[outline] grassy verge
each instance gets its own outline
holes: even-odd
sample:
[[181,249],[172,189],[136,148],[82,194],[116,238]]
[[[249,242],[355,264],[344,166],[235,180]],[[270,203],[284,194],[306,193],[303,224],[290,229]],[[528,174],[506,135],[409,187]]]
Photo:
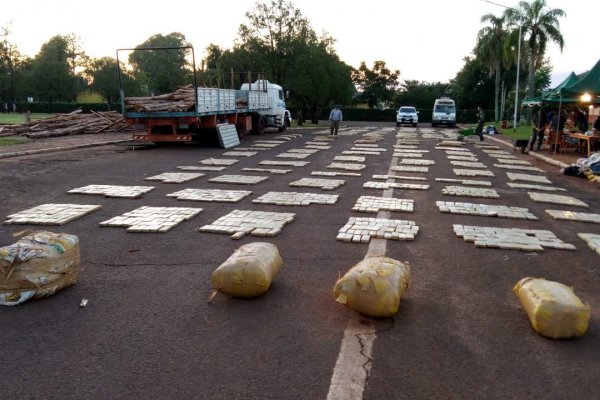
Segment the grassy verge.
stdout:
[[532,134],[532,130],[531,126],[526,125],[524,126],[517,126],[516,130],[512,127],[502,129],[502,134],[513,139],[517,140],[526,139],[530,139]]
[[[509,138],[516,140],[526,139],[530,139],[532,132],[531,126],[527,125],[518,126],[515,130],[512,125],[507,128],[501,129],[502,135]],[[500,122],[495,122],[491,121],[485,123],[484,126],[493,125],[498,128],[501,126]],[[476,124],[464,124],[463,126],[466,128],[475,128]]]
[[[16,113],[0,113],[0,124],[21,124],[25,122],[25,118],[24,114]],[[53,116],[55,114],[37,113],[31,113],[31,119],[32,121],[44,119],[48,118]]]
[[9,145],[25,143],[29,141],[29,139],[25,137],[0,137],[0,146],[5,146]]

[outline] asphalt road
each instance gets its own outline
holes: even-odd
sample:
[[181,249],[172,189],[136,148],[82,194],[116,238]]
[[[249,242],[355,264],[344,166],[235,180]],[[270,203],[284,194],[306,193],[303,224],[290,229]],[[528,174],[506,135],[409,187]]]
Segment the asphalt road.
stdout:
[[[531,202],[525,190],[508,188],[506,171],[492,166],[496,161],[472,145],[467,145],[496,175],[490,179],[502,199],[490,200],[444,196],[440,190],[449,183],[436,182],[433,178],[456,178],[444,151],[434,149],[437,139],[423,139],[419,148],[431,151],[423,157],[437,161],[428,174],[398,173],[428,177],[429,191],[393,190],[393,197],[414,199],[414,214],[391,212],[391,218],[413,220],[421,228],[415,241],[387,241],[386,256],[411,263],[412,283],[396,317],[374,320],[358,315],[335,302],[332,289],[337,279],[366,255],[369,245],[336,241],[337,231],[352,217],[375,217],[350,211],[360,195],[382,196],[382,191],[361,188],[375,174],[388,174],[398,129],[384,124],[352,124],[358,127],[334,139],[331,149],[309,156],[307,167],[288,167],[294,171],[284,175],[240,172],[289,149],[300,148],[318,135],[316,130],[288,131],[301,136],[252,157],[239,157],[239,162],[222,172],[206,172],[206,176],[180,185],[151,182],[143,179],[209,158],[223,158],[224,149],[193,146],[177,146],[142,149],[123,146],[108,146],[0,160],[0,217],[45,203],[99,204],[103,208],[60,227],[42,227],[51,231],[72,233],[80,237],[82,268],[77,284],[49,298],[0,309],[0,346],[2,350],[1,399],[326,399],[345,330],[351,320],[377,329],[370,362],[371,369],[364,387],[363,399],[597,399],[600,392],[600,355],[598,315],[600,275],[600,258],[576,233],[600,233],[600,224],[555,221],[543,211],[547,208],[600,213],[597,184],[561,175],[556,168],[519,153],[514,154],[545,170],[545,175],[557,186],[590,205],[589,209]],[[592,306],[592,319],[586,336],[573,340],[550,340],[535,333],[511,288],[524,276],[543,277],[565,283]],[[219,297],[209,305],[210,274],[242,244],[265,240],[278,246],[285,264],[268,293],[253,300]],[[552,230],[562,241],[576,245],[576,251],[546,249],[542,252],[477,248],[454,235],[452,224]],[[380,156],[369,155],[361,177],[335,177],[347,183],[334,191],[288,187],[288,183],[325,169],[328,164],[367,132],[382,131],[385,140],[377,144],[389,150]],[[200,232],[196,230],[235,209],[297,213],[294,221],[273,238],[247,236],[235,241],[227,235]],[[127,233],[124,228],[100,227],[98,223],[142,206],[202,207],[203,212],[166,233]],[[443,214],[435,207],[435,200],[457,201],[526,207],[539,218],[535,221]],[[253,204],[251,200],[271,190],[339,194],[338,204],[297,207]],[[178,201],[165,195],[184,188],[211,188],[253,191],[252,195],[235,204]],[[136,200],[69,194],[67,190],[92,184],[156,186],[155,190]],[[209,177],[236,173],[269,176],[266,182],[249,186],[208,183]],[[33,225],[0,225],[0,245],[13,244],[16,231],[41,228]],[[255,141],[273,139],[277,133],[246,137],[241,146],[248,147]],[[423,132],[413,128],[403,127],[400,132]],[[90,299],[86,308],[79,307],[82,298]]]

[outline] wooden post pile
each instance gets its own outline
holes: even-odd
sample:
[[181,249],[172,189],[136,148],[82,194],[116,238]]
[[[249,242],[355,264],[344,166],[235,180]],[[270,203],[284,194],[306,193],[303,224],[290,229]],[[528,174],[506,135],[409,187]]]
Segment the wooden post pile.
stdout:
[[53,117],[10,127],[5,126],[0,136],[17,135],[23,135],[32,138],[39,138],[61,136],[80,134],[96,134],[102,132],[113,132],[127,130],[128,126],[120,113],[114,111],[104,112],[97,112],[93,111],[89,114],[83,114],[80,109],[68,114],[60,114]]
[[195,102],[195,93],[192,85],[186,85],[188,86],[181,87],[174,92],[157,96],[143,97],[129,97],[125,98],[125,105],[126,111],[137,112],[182,112],[194,110]]

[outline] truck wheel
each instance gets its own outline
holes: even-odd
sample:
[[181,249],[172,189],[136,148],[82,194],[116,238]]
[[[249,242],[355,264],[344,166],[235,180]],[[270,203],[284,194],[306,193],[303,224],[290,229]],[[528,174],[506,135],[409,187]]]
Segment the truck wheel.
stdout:
[[264,133],[267,126],[267,123],[265,118],[261,116],[258,123],[258,132],[259,134],[263,134]]
[[253,115],[252,118],[252,133],[255,134],[263,134],[266,128],[266,120],[263,116],[257,115]]
[[279,132],[285,132],[288,126],[290,126],[290,122],[288,118],[286,116],[283,121],[283,125],[278,128]]

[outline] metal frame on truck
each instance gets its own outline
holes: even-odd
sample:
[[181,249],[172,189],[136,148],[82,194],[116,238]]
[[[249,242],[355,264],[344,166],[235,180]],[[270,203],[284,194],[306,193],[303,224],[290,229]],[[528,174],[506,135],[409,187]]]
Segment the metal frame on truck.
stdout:
[[[122,113],[126,121],[131,124],[141,125],[145,128],[143,133],[139,132],[133,135],[133,140],[152,142],[189,142],[201,139],[199,135],[207,130],[216,133],[218,125],[225,123],[234,125],[240,138],[249,132],[262,134],[267,126],[274,126],[284,130],[289,122],[289,111],[284,110],[284,118],[274,118],[270,121],[260,112],[265,112],[272,108],[271,102],[269,98],[269,87],[273,86],[280,87],[270,83],[261,75],[256,83],[243,84],[249,89],[228,89],[199,87],[195,65],[195,57],[193,47],[189,46],[167,47],[121,49],[117,49],[117,64],[119,72],[119,85],[121,101]],[[193,85],[195,102],[193,111],[183,111],[135,112],[127,111],[125,102],[119,58],[119,52],[139,50],[145,51],[164,50],[182,50],[190,49],[192,54],[194,81]]]

